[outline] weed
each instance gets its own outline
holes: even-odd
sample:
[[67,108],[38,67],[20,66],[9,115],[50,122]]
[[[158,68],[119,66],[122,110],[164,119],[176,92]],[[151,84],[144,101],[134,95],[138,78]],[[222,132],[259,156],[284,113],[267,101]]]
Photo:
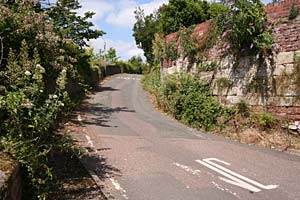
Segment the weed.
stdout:
[[297,10],[294,5],[294,3],[291,7],[289,15],[289,20],[295,19],[298,15],[299,13],[299,7]]
[[239,114],[244,117],[249,117],[250,111],[248,104],[243,100],[242,100],[236,104],[237,112]]
[[258,116],[257,121],[258,125],[263,129],[268,129],[273,128],[271,127],[275,124],[276,120],[275,117],[271,114],[267,112],[259,112],[257,116]]

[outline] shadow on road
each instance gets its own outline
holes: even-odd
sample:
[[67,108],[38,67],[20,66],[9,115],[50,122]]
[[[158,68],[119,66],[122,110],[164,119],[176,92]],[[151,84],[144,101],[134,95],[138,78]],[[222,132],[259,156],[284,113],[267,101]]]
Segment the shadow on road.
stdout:
[[96,173],[96,174],[102,182],[109,178],[117,176],[121,176],[121,174],[120,170],[112,166],[107,163],[107,158],[94,154],[93,155],[89,154],[85,154],[81,159],[81,160],[88,169]]
[[[48,161],[49,166],[51,166],[53,175],[57,181],[56,184],[50,187],[50,194],[47,200],[64,200],[71,199],[75,200],[90,199],[106,199],[102,192],[102,188],[99,188],[84,168],[82,164],[79,160],[74,154],[66,152],[52,152],[50,157]],[[104,171],[109,171],[108,169]]]
[[107,86],[99,86],[95,88],[94,88],[92,92],[92,94],[94,94],[98,92],[109,91],[119,91],[119,89],[117,89]]
[[[109,125],[110,120],[113,113],[126,112],[135,112],[135,110],[131,110],[126,107],[118,107],[112,108],[100,103],[98,103],[90,102],[98,98],[94,96],[96,94],[89,96],[85,99],[77,110],[72,114],[71,118],[71,122],[77,125],[86,127],[86,126],[90,125],[94,125],[104,127],[118,127],[116,126]],[[115,89],[111,87],[106,87],[98,86],[94,91],[95,93],[97,92],[112,91],[118,91],[118,89]]]
[[93,104],[86,102],[80,108],[81,111],[73,113],[72,119],[71,122],[77,125],[86,127],[86,126],[90,125],[94,125],[104,127],[118,127],[116,126],[109,125],[110,119],[113,113],[126,112],[136,112],[133,110],[131,110],[126,107],[119,107],[111,108],[99,103]]
[[[58,181],[56,185],[52,186],[52,191],[48,200],[64,200],[71,199],[75,200],[94,199],[105,200],[107,195],[102,192],[104,187],[102,183],[108,178],[120,175],[120,171],[107,163],[106,158],[88,153],[85,153],[79,160],[78,157],[71,153],[65,152],[52,152],[49,160],[49,164],[51,167],[54,175]],[[101,182],[97,185],[90,175],[87,170],[95,172],[99,178]]]
[[[87,97],[82,103],[78,109],[71,114],[69,122],[65,124],[64,130],[71,134],[76,147],[77,148],[84,152],[80,158],[71,153],[63,153],[57,152],[52,155],[49,161],[55,175],[58,179],[57,187],[54,187],[50,200],[63,199],[81,199],[99,199],[101,200],[111,198],[110,194],[103,194],[105,181],[116,176],[121,176],[120,170],[107,163],[107,158],[101,155],[101,152],[110,151],[110,148],[93,148],[86,144],[84,128],[92,125],[104,127],[117,127],[111,125],[111,120],[113,113],[126,112],[136,112],[125,107],[118,107],[112,108],[100,103],[95,103],[95,95],[99,95],[100,91],[103,96],[103,92],[108,91],[116,91],[118,90],[110,87],[99,87],[93,92],[97,92]],[[95,182],[88,172],[96,174],[100,181],[96,185],[97,179]]]

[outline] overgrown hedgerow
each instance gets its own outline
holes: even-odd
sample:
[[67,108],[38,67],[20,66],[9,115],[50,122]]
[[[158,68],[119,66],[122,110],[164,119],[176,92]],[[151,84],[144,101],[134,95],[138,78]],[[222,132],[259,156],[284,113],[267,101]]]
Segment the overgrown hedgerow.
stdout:
[[177,119],[181,121],[186,124],[196,128],[201,128],[206,130],[210,130],[214,128],[217,124],[218,118],[226,111],[222,106],[212,95],[207,84],[201,80],[191,76],[192,75],[182,75],[184,74],[168,76],[164,79],[162,84],[160,83],[159,74],[157,70],[145,76],[143,82],[145,88],[155,95],[159,106],[171,114]]
[[[200,129],[209,130],[220,132],[225,128],[234,128],[240,121],[243,126],[250,128],[258,128],[265,131],[271,130],[278,120],[270,113],[266,112],[260,112],[258,113],[252,112],[246,102],[242,101],[231,107],[221,105],[212,95],[209,85],[205,82],[198,78],[188,74],[177,74],[164,77],[163,81],[160,80],[159,68],[154,68],[150,73],[144,76],[142,81],[144,89],[150,92],[155,98],[157,106],[165,112],[169,113],[178,120],[189,126]],[[245,120],[248,123],[244,124]]]
[[[33,0],[14,1],[0,0],[0,122],[0,150],[9,154],[19,162],[23,181],[23,199],[47,199],[49,188],[53,183],[54,178],[47,161],[50,153],[54,151],[72,151],[72,145],[67,138],[58,138],[54,131],[61,116],[65,116],[78,98],[78,94],[71,96],[69,90],[68,79],[79,86],[81,91],[93,85],[90,78],[93,70],[89,63],[90,59],[83,48],[85,40],[97,37],[103,33],[98,31],[89,31],[92,24],[86,20],[91,14],[83,18],[76,17],[76,12],[67,12],[79,6],[77,1],[69,0],[58,0],[54,7],[66,12],[56,13],[55,17],[50,17],[51,13],[46,8],[42,8],[39,1]],[[67,34],[59,27],[71,22],[70,19],[79,22],[72,29],[72,34]],[[62,16],[65,17],[58,26],[54,19],[60,20]],[[81,34],[76,37],[76,26]],[[78,26],[80,22],[84,26]]]

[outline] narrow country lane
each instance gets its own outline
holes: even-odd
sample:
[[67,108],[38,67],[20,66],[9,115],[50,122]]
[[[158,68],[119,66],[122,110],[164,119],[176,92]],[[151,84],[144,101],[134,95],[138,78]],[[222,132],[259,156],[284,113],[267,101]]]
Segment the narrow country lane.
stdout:
[[94,159],[89,158],[85,162],[92,173],[96,173],[94,178],[103,186],[103,190],[108,199],[155,200],[183,200],[250,199],[275,200],[300,199],[300,157],[259,147],[240,144],[214,135],[193,130],[166,116],[156,111],[141,86],[141,76],[137,75],[120,74],[112,77],[101,85],[100,91],[89,96],[74,122],[81,126],[80,131],[72,133],[73,137],[89,150]]

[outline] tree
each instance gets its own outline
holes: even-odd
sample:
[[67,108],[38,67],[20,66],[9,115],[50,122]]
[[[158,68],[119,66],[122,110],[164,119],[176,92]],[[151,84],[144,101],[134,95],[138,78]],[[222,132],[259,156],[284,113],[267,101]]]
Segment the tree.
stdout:
[[230,10],[229,8],[220,3],[216,3],[215,2],[211,3],[210,7],[207,12],[208,13],[210,18],[214,18],[218,16],[220,14],[229,12]]
[[141,57],[139,56],[133,56],[128,60],[128,64],[129,63],[136,67],[141,67],[143,65],[143,61]]
[[137,10],[133,13],[135,13],[136,23],[134,24],[133,31],[133,35],[135,39],[137,46],[144,51],[144,55],[146,58],[148,63],[153,64],[154,60],[154,56],[152,52],[152,41],[154,40],[154,36],[157,31],[158,31],[158,26],[159,14],[156,10],[155,12],[147,16],[144,15],[144,10],[140,9],[142,8],[137,8]]
[[233,46],[238,49],[247,49],[249,48],[255,50],[268,50],[272,48],[273,39],[271,35],[271,31],[267,28],[267,17],[266,12],[264,9],[264,4],[259,0],[237,0],[233,2],[232,9],[229,16],[230,27],[231,29],[229,33],[229,39]]
[[177,31],[182,27],[186,27],[206,21],[208,19],[207,10],[209,9],[209,5],[206,1],[188,0],[169,0],[169,4],[161,6],[159,10],[160,11],[159,30],[166,35]]
[[87,21],[96,13],[90,12],[84,13],[84,16],[79,16],[76,12],[81,6],[78,0],[57,0],[56,4],[47,8],[46,8],[49,15],[53,21],[57,31],[62,37],[72,39],[74,43],[81,47],[87,46],[86,40],[87,42],[91,39],[96,39],[106,33],[100,30],[96,30],[92,29],[94,23]]
[[115,49],[111,47],[110,49],[109,47],[109,49],[105,55],[106,61],[109,63],[114,63],[120,58],[118,57],[117,56],[116,51]]

